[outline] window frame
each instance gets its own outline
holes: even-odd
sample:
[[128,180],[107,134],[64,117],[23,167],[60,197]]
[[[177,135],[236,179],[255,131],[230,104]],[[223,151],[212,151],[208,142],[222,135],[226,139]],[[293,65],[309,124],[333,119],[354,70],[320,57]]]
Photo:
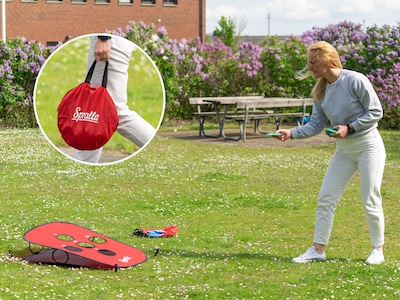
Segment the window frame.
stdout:
[[178,0],[163,0],[163,5],[166,6],[177,6],[178,4]]
[[73,4],[87,4],[87,0],[70,0],[70,3]]
[[122,5],[129,6],[134,4],[134,0],[118,0],[118,5]]
[[97,5],[108,5],[110,4],[110,0],[96,0],[93,2]]
[[146,6],[152,6],[156,5],[156,0],[141,0],[141,5]]

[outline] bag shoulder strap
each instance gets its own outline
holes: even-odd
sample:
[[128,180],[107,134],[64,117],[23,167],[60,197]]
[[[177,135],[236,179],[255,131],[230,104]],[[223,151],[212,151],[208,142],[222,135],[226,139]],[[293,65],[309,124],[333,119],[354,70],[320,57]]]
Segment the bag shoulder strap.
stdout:
[[[107,87],[108,77],[108,61],[106,61],[106,62],[103,75],[102,83],[102,87],[106,88]],[[91,66],[89,70],[85,79],[85,83],[90,83],[95,67],[96,63],[96,61],[94,61]]]

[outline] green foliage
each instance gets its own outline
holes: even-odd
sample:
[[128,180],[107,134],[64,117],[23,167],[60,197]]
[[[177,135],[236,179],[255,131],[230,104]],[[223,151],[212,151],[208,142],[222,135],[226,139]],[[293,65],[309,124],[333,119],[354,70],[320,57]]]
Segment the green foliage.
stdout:
[[[290,37],[282,41],[275,37],[268,38],[259,45],[246,42],[236,46],[233,37],[237,26],[231,18],[222,17],[219,23],[220,27],[216,32],[219,37],[214,43],[203,42],[198,39],[187,40],[183,39],[179,41],[170,39],[164,27],[156,28],[152,25],[131,22],[124,33],[120,28],[113,33],[127,38],[142,48],[155,62],[163,78],[166,96],[165,119],[186,119],[191,117],[193,108],[188,102],[188,97],[205,96],[237,96],[253,94],[275,97],[309,97],[314,81],[313,77],[300,81],[295,79],[294,74],[305,66],[307,46],[318,40],[326,40],[338,49],[344,67],[364,73],[372,83],[383,105],[389,108],[397,107],[400,102],[400,67],[399,44],[400,30],[399,26],[371,26],[364,32],[361,25],[345,21],[322,28],[315,27],[300,37]],[[34,43],[28,43],[22,39],[8,41],[9,45],[1,47],[0,82],[2,102],[0,106],[0,118],[7,112],[3,109],[19,101],[31,101],[31,91],[38,67],[49,51]],[[381,123],[399,128],[395,117]]]
[[[27,41],[23,38],[17,38],[13,39],[7,39],[6,42],[0,41],[0,118],[3,122],[23,127],[30,124],[31,114],[26,122],[24,122],[24,114],[33,112],[32,103],[32,98],[34,86],[36,78],[45,59],[50,53],[50,49],[44,49],[40,43],[32,41]],[[20,108],[21,114],[17,113]]]
[[229,18],[231,17],[226,18],[225,16],[222,16],[220,20],[218,22],[218,26],[219,24],[220,28],[217,27],[214,32],[214,35],[218,38],[220,38],[223,43],[233,49],[235,48],[235,34],[237,25],[236,24],[233,19]]
[[31,101],[19,101],[8,105],[0,112],[0,126],[2,125],[6,127],[25,128],[33,128],[38,126],[34,113],[34,108]]
[[312,77],[300,81],[295,78],[295,73],[303,69],[307,61],[307,50],[306,46],[302,41],[295,37],[291,37],[285,40],[280,40],[276,37],[270,37],[264,43],[264,49],[261,56],[261,63],[264,66],[268,73],[268,84],[265,88],[265,95],[272,97],[290,97],[299,98],[303,97],[307,98],[310,97],[312,87],[315,83],[315,81]]
[[400,107],[390,107],[384,104],[383,103],[384,115],[384,116],[379,123],[380,128],[383,128],[395,130],[400,130]]

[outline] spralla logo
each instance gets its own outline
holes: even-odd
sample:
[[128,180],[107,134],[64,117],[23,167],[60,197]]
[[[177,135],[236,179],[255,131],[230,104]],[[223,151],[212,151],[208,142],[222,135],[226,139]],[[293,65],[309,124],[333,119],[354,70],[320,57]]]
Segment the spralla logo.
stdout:
[[122,259],[119,259],[117,260],[124,263],[128,263],[132,258],[128,256],[124,256]]
[[95,111],[85,112],[81,112],[81,107],[77,106],[75,111],[72,117],[72,120],[77,122],[82,121],[90,122],[99,124],[98,123],[100,115]]

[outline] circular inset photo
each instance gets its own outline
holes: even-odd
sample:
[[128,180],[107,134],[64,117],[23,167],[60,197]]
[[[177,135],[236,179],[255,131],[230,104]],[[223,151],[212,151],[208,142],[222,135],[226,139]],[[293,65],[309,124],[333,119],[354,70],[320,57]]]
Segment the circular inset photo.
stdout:
[[140,47],[128,40],[119,36],[104,34],[90,34],[73,39],[58,47],[47,59],[36,80],[34,92],[34,103],[35,115],[40,128],[48,140],[59,152],[76,161],[88,164],[103,165],[121,162],[137,154],[149,144],[156,134],[163,118],[165,107],[165,92],[162,77],[154,62]]

